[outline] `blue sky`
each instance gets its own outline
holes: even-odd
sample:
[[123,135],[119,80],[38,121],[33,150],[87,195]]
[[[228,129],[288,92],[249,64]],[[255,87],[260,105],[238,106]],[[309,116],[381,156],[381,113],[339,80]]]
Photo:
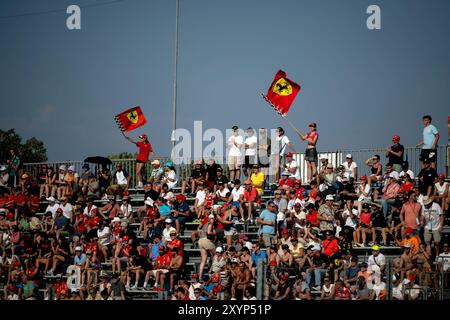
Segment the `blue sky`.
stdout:
[[[180,16],[177,127],[192,129],[194,120],[203,120],[203,128],[227,129],[234,125],[273,128],[280,125],[285,126],[297,149],[304,148],[284,122],[260,97],[260,92],[265,92],[278,68],[285,70],[289,77],[303,86],[287,117],[303,132],[310,121],[317,122],[320,135],[318,151],[388,146],[392,134],[400,134],[404,145],[413,146],[420,140],[422,131],[421,116],[431,114],[442,138],[442,144],[447,142],[446,125],[450,102],[450,28],[449,20],[450,0],[399,0],[393,1],[367,0],[286,0],[281,2],[264,0],[180,0]],[[128,107],[141,105],[149,124],[129,135],[148,134],[158,154],[169,155],[172,124],[172,86],[175,19],[175,0],[127,0],[107,5],[82,8],[86,5],[102,3],[106,0],[1,0],[0,5],[0,101],[2,112],[0,123],[2,129],[14,128],[25,138],[35,136],[45,142],[50,160],[82,159],[90,155],[103,155],[125,151],[135,152],[136,148],[122,137],[113,119],[114,115]],[[65,9],[70,3],[82,6],[81,30],[67,30]],[[381,7],[381,30],[369,31],[366,26],[366,9],[372,3]],[[52,13],[3,18],[10,15],[62,9]]]

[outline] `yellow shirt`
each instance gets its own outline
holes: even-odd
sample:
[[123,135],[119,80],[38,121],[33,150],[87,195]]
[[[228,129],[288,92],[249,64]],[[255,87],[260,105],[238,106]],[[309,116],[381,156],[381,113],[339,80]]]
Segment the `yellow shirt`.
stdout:
[[252,173],[250,179],[252,182],[253,186],[262,183],[262,186],[260,187],[255,187],[260,195],[262,195],[264,192],[264,175],[262,172],[258,172],[257,174]]

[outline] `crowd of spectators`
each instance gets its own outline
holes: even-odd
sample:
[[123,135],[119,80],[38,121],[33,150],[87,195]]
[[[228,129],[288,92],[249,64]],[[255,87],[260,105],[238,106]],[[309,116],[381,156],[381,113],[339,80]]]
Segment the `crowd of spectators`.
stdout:
[[[436,277],[431,275],[434,270],[448,271],[450,259],[448,241],[441,236],[449,206],[449,185],[444,175],[436,173],[436,154],[434,141],[429,150],[421,153],[421,172],[412,172],[404,158],[399,136],[394,136],[390,147],[386,149],[387,164],[382,166],[379,155],[374,155],[365,162],[372,174],[359,176],[358,167],[351,154],[346,155],[345,162],[334,167],[327,158],[316,159],[317,125],[313,122],[307,135],[297,132],[302,140],[307,140],[308,168],[312,169],[307,181],[300,181],[299,165],[287,148],[293,146],[280,127],[277,179],[269,185],[267,159],[271,158],[271,144],[265,130],[259,133],[266,137],[258,143],[249,127],[247,139],[234,135],[230,140],[231,157],[226,169],[213,160],[196,162],[189,178],[179,178],[175,167],[171,161],[152,160],[150,174],[136,181],[144,194],[143,206],[132,205],[130,175],[119,162],[111,171],[107,165],[99,165],[94,171],[87,162],[78,173],[73,166],[60,165],[57,169],[42,163],[36,176],[20,169],[20,156],[13,150],[7,166],[0,167],[0,281],[3,285],[2,299],[115,300],[127,299],[134,292],[165,292],[168,299],[187,300],[236,299],[255,300],[258,272],[266,268],[264,296],[270,299],[283,300],[287,299],[382,300],[387,298],[387,260],[382,251],[390,247],[401,247],[402,254],[392,260],[393,299],[416,299],[424,283],[431,288],[437,285]],[[187,250],[181,236],[186,230],[186,222],[199,223],[191,235],[192,247]],[[193,270],[187,266],[192,250],[200,250],[200,260]],[[358,258],[357,248],[371,248],[368,260]],[[242,168],[239,162],[241,146],[246,150]],[[256,236],[250,238],[249,226],[256,226]]]

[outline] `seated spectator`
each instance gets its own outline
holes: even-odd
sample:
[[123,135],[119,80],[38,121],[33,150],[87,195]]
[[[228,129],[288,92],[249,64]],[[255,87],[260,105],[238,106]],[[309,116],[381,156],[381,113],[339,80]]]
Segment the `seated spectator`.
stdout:
[[389,214],[389,208],[395,201],[397,194],[400,190],[401,187],[398,183],[398,173],[394,171],[390,174],[388,182],[386,183],[385,184],[382,190],[383,191],[383,195],[381,199],[379,199],[375,200],[376,203],[380,203],[382,206],[382,208],[385,219],[387,219]]
[[388,223],[384,215],[381,211],[382,206],[375,203],[373,203],[372,210],[372,212],[370,220],[371,224],[370,224],[372,231],[372,243],[369,243],[369,245],[373,245],[373,244],[378,242],[377,239],[377,231],[381,231],[382,237],[383,245],[386,246],[388,245],[387,241]]
[[178,179],[177,174],[172,162],[168,161],[165,165],[164,170],[164,176],[162,180],[162,184],[167,184],[169,190],[172,190],[177,184],[178,183]]
[[195,162],[195,166],[191,173],[190,177],[186,180],[182,180],[182,185],[181,194],[185,194],[186,189],[188,186],[190,190],[192,195],[196,193],[196,187],[198,182],[202,182],[202,185],[205,181],[206,176],[206,172],[203,166],[203,160],[199,160]]
[[444,173],[438,176],[438,180],[435,184],[434,201],[440,204],[441,207],[444,212],[448,210],[449,201],[450,197],[449,188],[449,183],[444,181],[445,177]]
[[366,165],[370,167],[371,174],[370,175],[367,179],[369,185],[370,185],[379,181],[382,179],[382,166],[380,162],[380,156],[377,154],[366,160]]
[[116,168],[116,170],[113,175],[112,180],[112,185],[110,185],[107,191],[111,196],[117,195],[121,197],[128,190],[131,178],[126,170],[124,170],[122,165],[121,163],[117,163]]
[[252,181],[250,180],[246,180],[244,184],[244,196],[241,203],[243,208],[243,210],[247,210],[248,214],[248,219],[247,219],[250,223],[253,219],[253,210],[258,209],[260,206],[260,198],[257,188],[252,185]]

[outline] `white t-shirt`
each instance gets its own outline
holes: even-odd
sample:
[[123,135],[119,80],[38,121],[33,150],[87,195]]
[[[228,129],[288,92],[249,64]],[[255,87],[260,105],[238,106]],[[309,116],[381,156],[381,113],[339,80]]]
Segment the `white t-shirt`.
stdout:
[[[288,170],[290,174],[290,178],[299,179],[300,179],[300,173],[299,168],[296,161],[294,159],[291,161],[286,163],[286,170]],[[293,169],[296,168],[294,175],[289,169]]]
[[438,258],[436,260],[438,264],[442,264],[443,266],[443,271],[447,273],[450,268],[450,252],[448,253],[442,252],[444,253],[439,254]]
[[121,206],[120,204],[120,210],[124,215],[124,217],[128,217],[127,218],[131,216],[132,212],[132,207],[129,203],[126,207],[123,203]]
[[65,204],[67,205],[62,205],[61,203],[60,207],[63,211],[63,216],[69,219],[70,221],[72,218],[72,209],[73,209],[71,204],[69,203]]
[[346,160],[342,165],[344,166],[345,170],[345,176],[348,178],[355,178],[354,172],[353,170],[358,167],[356,163],[353,160],[350,165]]
[[[111,232],[109,227],[104,227],[103,230],[98,229],[97,232],[97,236],[99,239],[99,242],[100,244],[105,246],[110,244],[111,238]],[[106,235],[108,236],[103,239],[100,239],[100,238]]]
[[249,149],[245,149],[245,155],[248,156],[254,156],[256,155],[257,145],[257,137],[254,135],[250,137],[247,137],[245,140],[245,144],[249,145]]
[[244,195],[245,190],[244,189],[241,185],[238,191],[235,186],[234,188],[233,188],[231,192],[231,193],[233,197],[233,201],[238,201],[241,195]]
[[[411,180],[414,180],[414,175],[413,170],[412,172],[409,168],[406,173],[410,176]],[[403,170],[399,173],[399,177],[401,177],[405,176],[405,172]]]
[[240,148],[233,144],[233,142],[234,142],[240,146],[242,146],[243,142],[243,137],[239,135],[237,136],[231,136],[228,140],[228,145],[230,149],[229,152],[229,156],[236,156],[240,157],[242,155],[241,152]]
[[435,202],[434,201],[430,208],[427,209],[425,206],[422,206],[422,214],[425,220],[425,224],[424,227],[425,229],[433,231],[437,231],[441,226],[440,221],[440,216],[444,214],[443,213],[441,208],[439,204]]
[[89,211],[88,210],[88,206],[85,207],[83,213],[85,215],[89,217],[90,217],[94,214],[91,212],[95,209],[96,209],[98,208],[94,205],[93,204]]
[[173,230],[177,231],[176,230],[175,228],[171,226],[168,230],[166,227],[163,231],[163,239],[167,242],[171,241],[170,234],[171,231]]
[[448,184],[448,182],[444,182],[442,185],[438,182],[439,183],[435,183],[435,187],[439,196],[442,196],[444,194]]
[[174,181],[167,181],[168,188],[171,189],[176,186],[177,182],[177,175],[175,171],[172,170],[167,173],[167,177],[173,180]]
[[277,141],[279,144],[279,153],[282,157],[284,155],[286,150],[287,146],[290,142],[289,138],[287,136],[283,135],[283,136],[280,137],[280,136],[277,137]]
[[117,171],[116,174],[117,183],[120,185],[126,185],[127,183],[127,179],[124,174],[124,171]]
[[222,191],[220,189],[216,191],[216,195],[218,195],[220,197],[226,197],[229,192],[230,192],[228,188],[225,187]]
[[[357,193],[359,196],[358,201],[361,202],[366,201],[370,201],[371,199],[370,194],[371,188],[370,184],[367,183],[363,188],[362,185],[359,185],[357,189]],[[367,196],[366,196],[361,192],[363,191],[369,195]]]
[[49,204],[45,210],[45,212],[51,212],[52,214],[53,219],[54,219],[56,215],[56,211],[59,207],[60,209],[60,205],[55,203],[53,206],[50,205]]
[[381,273],[381,272],[380,268],[386,264],[385,257],[383,254],[379,253],[378,256],[375,257],[374,255],[369,256],[368,261],[368,270],[377,273]]
[[353,208],[352,211],[352,212],[355,217],[353,220],[352,217],[351,219],[349,210],[347,208],[344,212],[343,210],[343,215],[345,219],[345,226],[348,226],[353,228],[356,230],[358,222],[358,210]]
[[204,190],[198,190],[196,194],[196,197],[194,198],[198,199],[198,201],[197,205],[202,205],[205,201],[206,195],[206,191]]

